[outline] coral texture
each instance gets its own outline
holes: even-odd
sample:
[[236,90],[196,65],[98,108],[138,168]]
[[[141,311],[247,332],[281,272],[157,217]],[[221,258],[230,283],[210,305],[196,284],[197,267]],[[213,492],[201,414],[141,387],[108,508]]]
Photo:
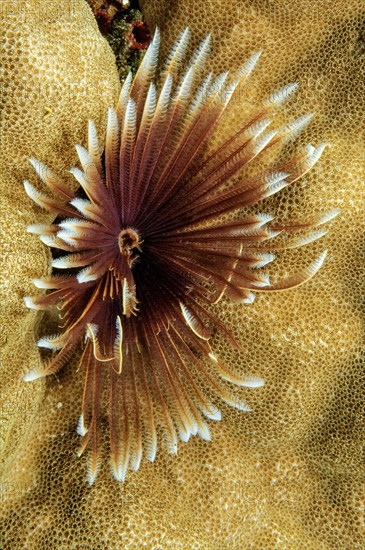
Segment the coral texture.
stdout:
[[[263,49],[262,60],[249,89],[248,102],[257,105],[270,91],[297,80],[301,86],[282,114],[283,121],[314,111],[317,115],[308,130],[282,153],[285,159],[304,143],[331,143],[319,162],[303,180],[265,202],[265,211],[282,220],[295,218],[306,219],[315,213],[341,207],[341,212],[324,241],[329,255],[320,273],[308,284],[278,296],[260,296],[252,306],[221,305],[220,314],[247,350],[245,363],[267,381],[265,388],[248,396],[253,413],[245,415],[228,407],[222,409],[223,421],[212,427],[213,443],[195,439],[180,447],[178,456],[161,454],[153,464],[145,463],[121,485],[112,480],[106,467],[92,488],[85,484],[82,466],[74,453],[78,440],[74,423],[82,393],[82,372],[75,373],[76,361],[57,375],[35,385],[25,385],[19,377],[40,361],[33,341],[41,335],[34,318],[22,305],[22,297],[31,292],[30,279],[46,273],[48,259],[42,246],[25,234],[25,225],[35,222],[36,209],[32,209],[21,185],[22,178],[33,178],[25,159],[31,155],[57,167],[57,157],[67,169],[75,163],[73,144],[82,142],[87,118],[101,122],[105,105],[114,97],[117,84],[104,85],[104,102],[79,101],[73,112],[66,108],[44,114],[45,102],[37,93],[31,110],[22,99],[8,103],[2,140],[8,170],[2,177],[2,217],[7,236],[8,260],[2,273],[3,295],[9,299],[3,307],[2,390],[2,436],[2,548],[92,547],[207,548],[265,548],[359,549],[364,547],[364,365],[361,359],[363,316],[361,305],[363,268],[361,262],[364,165],[364,12],[358,2],[313,2],[308,0],[263,2],[175,2],[147,0],[141,4],[151,29],[160,26],[166,52],[186,24],[192,29],[196,46],[207,32],[212,31],[214,54],[212,69],[216,72],[237,67],[255,51]],[[31,77],[36,71],[28,54],[23,62],[25,79],[14,79],[16,64],[42,22],[7,18],[4,28],[14,35],[6,49],[8,70],[5,93],[10,85],[35,89]],[[73,35],[59,14],[46,24],[50,41],[70,57],[70,70],[76,77],[75,44],[87,39],[87,8],[73,1]],[[96,98],[112,64],[107,52],[90,70],[88,92]],[[323,244],[285,253],[281,270],[293,272],[299,261],[309,263],[322,249]],[[239,99],[219,129],[218,141],[236,129],[247,97]],[[96,26],[91,23],[87,51],[90,55],[91,44],[101,44]],[[216,339],[217,351],[233,361],[224,340]],[[37,52],[46,69],[48,48]],[[58,325],[54,318],[43,319],[42,326]],[[78,32],[74,26],[80,18],[85,18]],[[58,154],[67,149],[71,158]],[[60,93],[61,104],[67,86]],[[47,215],[39,221],[51,222]]]

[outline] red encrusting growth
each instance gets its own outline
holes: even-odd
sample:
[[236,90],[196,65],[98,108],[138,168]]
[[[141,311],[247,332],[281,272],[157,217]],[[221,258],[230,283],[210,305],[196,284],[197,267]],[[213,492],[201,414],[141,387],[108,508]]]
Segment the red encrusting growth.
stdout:
[[126,36],[126,39],[130,48],[133,49],[140,49],[145,50],[149,46],[151,39],[150,32],[147,25],[143,21],[139,20],[133,20],[129,25],[130,29]]
[[[58,351],[49,363],[27,374],[24,379],[31,380],[57,372],[68,360],[74,348],[83,342],[82,365],[85,381],[78,432],[83,437],[79,454],[89,447],[88,480],[94,482],[100,466],[100,423],[104,408],[103,389],[107,383],[112,474],[119,480],[124,480],[128,469],[138,470],[143,455],[153,462],[160,432],[169,452],[176,452],[178,440],[187,441],[192,434],[210,439],[209,427],[205,419],[220,419],[214,396],[243,411],[250,410],[231,385],[257,387],[264,383],[260,378],[235,372],[215,356],[209,342],[214,326],[238,350],[239,345],[214,312],[213,305],[225,296],[240,304],[252,302],[256,291],[273,291],[294,287],[311,278],[323,264],[324,255],[297,273],[274,284],[259,270],[275,258],[272,252],[283,247],[271,243],[279,232],[317,227],[334,217],[335,211],[308,222],[271,226],[272,217],[264,214],[242,216],[242,207],[253,205],[295,181],[314,165],[325,148],[309,146],[288,162],[265,171],[254,178],[240,177],[227,188],[227,181],[268,148],[293,136],[307,123],[309,116],[278,130],[268,130],[273,112],[296,87],[288,86],[270,98],[256,110],[242,128],[208,156],[204,152],[214,129],[238,88],[248,78],[259,56],[255,53],[232,81],[225,72],[216,78],[203,74],[209,47],[209,37],[203,41],[180,77],[190,32],[186,29],[174,47],[161,74],[158,89],[154,82],[158,58],[159,36],[158,30],[133,81],[130,74],[124,84],[116,110],[109,108],[104,160],[93,122],[88,123],[88,149],[76,146],[82,168],[71,170],[86,196],[85,200],[78,197],[39,161],[30,161],[55,198],[46,197],[25,181],[25,190],[35,202],[57,215],[57,224],[31,226],[28,230],[39,235],[43,242],[62,251],[64,255],[52,261],[55,274],[35,281],[35,285],[50,292],[24,300],[33,309],[44,309],[57,305],[61,308],[64,327],[63,333],[41,339],[37,345]],[[307,236],[293,239],[286,247],[301,246],[322,236],[324,232],[316,230]],[[237,212],[233,220],[220,221],[222,215]]]

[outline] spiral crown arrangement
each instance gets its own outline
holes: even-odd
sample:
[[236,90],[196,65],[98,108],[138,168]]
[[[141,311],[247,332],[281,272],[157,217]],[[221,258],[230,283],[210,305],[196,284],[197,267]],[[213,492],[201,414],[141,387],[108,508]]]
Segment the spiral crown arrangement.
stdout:
[[[53,274],[33,282],[48,293],[25,298],[27,307],[40,310],[58,306],[62,323],[62,333],[41,338],[37,345],[57,351],[50,361],[25,375],[27,381],[55,373],[68,361],[81,342],[83,347],[80,365],[84,373],[84,387],[78,431],[82,438],[79,456],[88,448],[88,481],[93,484],[101,465],[102,418],[107,390],[111,467],[116,480],[124,481],[128,468],[138,470],[143,456],[154,462],[160,436],[169,452],[176,453],[178,440],[186,441],[196,434],[209,441],[210,433],[206,419],[219,420],[222,416],[216,405],[217,397],[237,409],[250,411],[237,387],[260,387],[265,382],[259,377],[235,371],[216,356],[209,342],[213,331],[218,330],[239,353],[240,345],[214,312],[215,303],[227,298],[239,304],[252,303],[256,292],[279,291],[300,285],[315,275],[324,262],[325,253],[296,273],[273,284],[261,269],[275,259],[274,252],[307,244],[325,235],[323,230],[317,228],[338,214],[334,211],[317,216],[306,223],[294,221],[284,225],[272,224],[273,217],[267,214],[243,215],[242,210],[285,188],[311,169],[323,152],[325,145],[307,146],[288,161],[269,168],[254,177],[240,176],[242,170],[268,149],[297,135],[311,119],[309,114],[277,130],[270,130],[273,114],[297,87],[290,84],[267,99],[259,108],[253,109],[244,125],[207,156],[206,147],[223,114],[253,70],[261,54],[254,54],[232,79],[227,72],[214,77],[204,71],[210,48],[210,36],[203,41],[186,64],[190,30],[185,29],[172,49],[155,85],[160,35],[157,30],[134,79],[130,73],[123,86],[117,107],[108,111],[105,150],[101,149],[93,121],[88,125],[88,148],[76,146],[82,169],[71,169],[83,196],[73,192],[63,180],[35,158],[30,162],[52,195],[46,197],[25,180],[25,191],[35,202],[55,215],[55,224],[37,224],[29,227],[45,244],[60,251],[52,262]],[[285,244],[275,244],[274,238],[280,233],[302,233]],[[303,229],[313,230],[302,236]]]

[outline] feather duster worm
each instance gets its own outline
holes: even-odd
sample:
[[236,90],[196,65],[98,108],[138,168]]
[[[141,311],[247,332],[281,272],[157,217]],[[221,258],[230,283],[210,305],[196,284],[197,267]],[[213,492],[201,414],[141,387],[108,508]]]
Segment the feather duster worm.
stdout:
[[[258,387],[264,383],[260,378],[235,372],[216,357],[208,342],[214,328],[239,349],[232,335],[214,313],[214,305],[224,296],[242,304],[252,302],[255,291],[275,291],[298,286],[312,277],[322,265],[325,254],[297,273],[273,285],[259,269],[274,259],[273,251],[282,247],[259,245],[274,238],[280,232],[320,226],[336,213],[329,213],[309,223],[271,228],[269,215],[242,215],[237,209],[253,205],[295,181],[316,163],[325,146],[309,146],[284,165],[271,168],[254,178],[240,178],[227,187],[229,180],[263,151],[297,133],[310,118],[306,117],[276,131],[268,130],[273,112],[296,87],[291,84],[268,99],[251,117],[245,125],[208,156],[203,151],[220,118],[229,105],[239,85],[248,78],[260,55],[253,55],[231,82],[225,72],[216,78],[202,74],[209,49],[209,37],[204,40],[192,57],[186,71],[181,76],[181,67],[186,55],[189,32],[186,28],[174,47],[161,74],[159,90],[154,82],[158,59],[159,35],[157,30],[135,78],[129,75],[124,84],[116,110],[109,108],[105,147],[102,154],[93,122],[88,123],[88,149],[78,145],[77,150],[82,168],[71,169],[85,197],[76,196],[66,184],[39,161],[31,159],[34,169],[55,198],[43,195],[28,182],[24,182],[26,192],[35,202],[57,216],[54,225],[32,225],[27,230],[38,235],[44,243],[63,252],[51,263],[55,270],[51,276],[33,281],[38,288],[49,290],[48,294],[25,298],[26,306],[35,309],[46,309],[57,305],[62,312],[63,333],[42,338],[37,345],[58,351],[47,364],[28,373],[24,379],[29,381],[57,372],[68,360],[80,342],[84,342],[81,364],[85,378],[78,432],[82,437],[79,455],[88,447],[88,481],[93,484],[100,467],[100,426],[103,407],[103,388],[108,387],[110,450],[112,472],[117,480],[124,481],[128,468],[138,470],[143,455],[150,461],[155,460],[159,432],[169,452],[176,453],[179,438],[184,441],[197,434],[208,441],[210,434],[206,419],[219,420],[221,416],[215,404],[214,396],[243,411],[250,409],[233,391],[232,385]],[[300,246],[320,237],[324,232],[315,231],[305,238],[297,239],[288,246]],[[238,215],[223,222],[221,216],[232,212]]]

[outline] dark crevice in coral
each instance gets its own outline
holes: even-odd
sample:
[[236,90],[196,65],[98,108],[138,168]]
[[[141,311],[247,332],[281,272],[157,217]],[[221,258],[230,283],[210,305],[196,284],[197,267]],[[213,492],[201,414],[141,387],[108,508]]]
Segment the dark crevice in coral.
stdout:
[[116,62],[121,82],[123,82],[129,71],[135,73],[151,40],[151,34],[140,10],[138,2],[134,0],[127,2],[122,2],[122,0],[87,0],[93,12],[99,27],[101,34],[103,34],[111,47],[116,57]]

